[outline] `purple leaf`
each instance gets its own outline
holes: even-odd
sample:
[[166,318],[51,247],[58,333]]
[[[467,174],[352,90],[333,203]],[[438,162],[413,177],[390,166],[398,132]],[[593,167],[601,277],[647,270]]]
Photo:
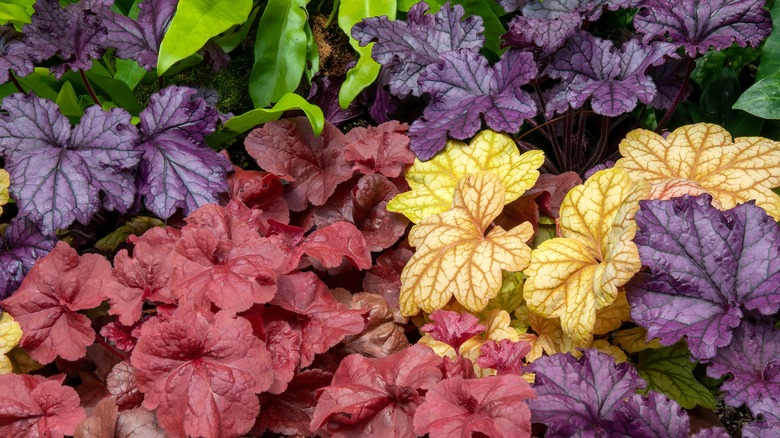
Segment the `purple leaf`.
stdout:
[[124,59],[134,59],[143,67],[149,71],[156,67],[160,44],[172,17],[176,10],[178,0],[145,0],[138,4],[140,10],[136,21],[124,15],[111,12],[107,13],[105,23],[108,31],[106,44],[111,47],[115,47],[115,56]]
[[353,27],[352,36],[363,45],[376,41],[372,49],[372,57],[390,71],[389,82],[390,92],[401,99],[409,94],[420,96],[421,92],[417,79],[427,66],[437,63],[441,54],[461,49],[479,50],[484,43],[482,18],[478,16],[471,16],[463,21],[464,9],[459,5],[452,6],[445,4],[436,14],[425,14],[429,7],[425,2],[419,2],[409,9],[406,22],[399,20],[391,21],[384,17],[369,18]]
[[648,329],[648,338],[659,337],[663,345],[671,345],[686,335],[692,355],[699,360],[715,357],[716,349],[730,344],[733,329],[739,325],[745,309],[758,311],[763,314],[774,314],[780,306],[780,226],[760,208],[749,202],[726,211],[720,211],[711,206],[711,196],[706,194],[695,197],[687,195],[667,201],[641,201],[636,218],[639,229],[635,238],[643,265],[651,268],[649,273],[640,273],[625,286],[633,321]]
[[496,0],[496,3],[504,9],[508,13],[514,12],[519,10],[528,4],[530,0]]
[[643,35],[643,42],[658,41],[671,41],[679,47],[683,47],[689,56],[693,57],[710,49],[721,50],[729,47],[735,42],[742,47],[749,45],[756,47],[771,33],[771,22],[769,12],[764,9],[764,0],[649,0],[643,3],[643,8],[634,16],[634,25],[638,33]]
[[727,347],[719,348],[707,371],[708,377],[719,378],[727,374],[731,374],[730,378],[723,383],[720,389],[724,394],[724,402],[735,407],[745,404],[752,409],[753,405],[761,400],[780,393],[780,330],[775,329],[772,324],[765,322],[755,324],[748,322],[744,322],[734,331],[732,341]]
[[323,110],[325,120],[334,125],[338,126],[346,122],[359,116],[365,112],[365,92],[360,94],[357,98],[350,103],[347,109],[342,109],[338,102],[338,96],[340,88],[346,78],[346,74],[334,75],[325,75],[317,73],[312,80],[311,87],[307,99],[308,102],[318,106]]
[[641,1],[639,0],[546,0],[542,1],[533,1],[528,3],[522,10],[524,16],[548,19],[553,19],[572,12],[577,12],[581,14],[589,21],[595,21],[600,18],[604,10],[616,10],[622,8],[628,8],[637,6]]
[[47,254],[54,248],[56,241],[56,236],[43,234],[38,224],[25,217],[17,217],[9,223],[0,239],[0,300],[4,299],[12,294],[18,287],[37,259]]
[[553,78],[562,78],[567,85],[559,91],[573,108],[580,108],[590,97],[592,110],[599,114],[612,117],[629,112],[636,106],[638,100],[646,104],[651,103],[656,94],[657,90],[650,76],[646,74],[647,67],[663,64],[665,56],[673,56],[676,46],[666,43],[657,43],[650,45],[643,45],[637,40],[631,40],[624,44],[620,49],[616,49],[611,41],[598,38],[586,32],[581,32],[573,36],[555,55],[546,72]]
[[552,54],[562,46],[580,27],[583,21],[582,15],[577,12],[570,12],[551,19],[521,16],[516,16],[509,24],[508,32],[501,37],[504,45],[520,48],[532,48],[537,45],[546,54]]
[[134,172],[141,153],[135,146],[138,130],[130,123],[131,115],[121,108],[106,112],[96,106],[87,109],[79,124],[72,128],[55,103],[35,96],[18,93],[4,99],[2,107],[7,113],[0,121],[0,154],[6,158],[6,169],[11,177],[10,192],[18,203],[20,214],[41,220],[43,230],[50,231],[69,226],[75,219],[85,225],[100,207],[126,212],[135,199]]
[[774,397],[770,397],[754,403],[751,411],[755,417],[761,418],[747,424],[742,429],[742,434],[743,438],[763,438],[771,435],[780,429],[780,400]]
[[[657,92],[650,106],[656,109],[666,109],[670,108],[682,85],[689,58],[684,55],[679,59],[671,59],[660,65],[648,69],[648,73],[657,87]],[[686,89],[682,99],[687,99],[693,88],[689,82],[685,84]]]
[[456,139],[468,139],[481,130],[483,117],[489,127],[498,131],[517,132],[525,119],[533,117],[536,113],[536,106],[531,96],[520,88],[536,76],[537,72],[531,53],[514,50],[507,51],[495,66],[491,67],[483,56],[471,50],[460,50],[443,54],[439,63],[428,67],[419,78],[421,90],[431,95],[431,101],[420,118],[410,126],[409,135],[412,140],[411,148],[421,160],[429,159],[444,147],[448,133]]
[[169,86],[151,97],[147,108],[140,113],[140,146],[143,150],[139,179],[139,194],[143,195],[146,207],[161,218],[169,218],[180,207],[186,215],[205,204],[217,202],[219,193],[227,191],[226,174],[232,170],[231,164],[226,157],[209,148],[203,139],[215,130],[218,117],[216,109],[209,105],[201,98],[196,97],[196,90],[184,87]]
[[617,436],[636,437],[671,437],[688,438],[690,430],[690,419],[687,413],[682,409],[678,403],[654,391],[649,391],[646,397],[636,394],[632,396],[619,408],[614,411],[609,429],[622,435]]
[[21,33],[17,32],[11,24],[0,26],[0,83],[9,82],[11,71],[18,76],[25,76],[33,72],[34,68],[34,64],[31,57],[31,53]]
[[68,70],[89,70],[92,65],[92,59],[102,57],[106,49],[104,43],[108,32],[103,20],[108,13],[113,0],[85,0],[70,4],[63,9],[58,0],[37,0],[34,6],[35,13],[31,17],[31,23],[24,26],[23,31],[34,60],[39,63],[56,55],[62,60],[49,68],[58,79]]

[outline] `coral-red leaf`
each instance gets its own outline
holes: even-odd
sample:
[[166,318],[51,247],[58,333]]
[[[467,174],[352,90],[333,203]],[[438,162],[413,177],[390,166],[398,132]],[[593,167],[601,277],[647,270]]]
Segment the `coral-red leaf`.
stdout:
[[522,373],[523,358],[530,352],[531,348],[530,344],[524,341],[514,342],[508,339],[503,339],[498,342],[493,340],[489,340],[482,345],[480,349],[480,355],[476,363],[482,368],[491,368],[496,369],[498,375],[509,374],[513,374],[518,375]]
[[317,260],[326,268],[335,268],[341,265],[342,257],[346,257],[354,266],[360,269],[368,269],[372,266],[371,257],[362,234],[351,222],[340,221],[319,229],[308,235],[296,249],[299,253],[304,253]]
[[399,308],[399,301],[401,284],[400,275],[407,262],[412,256],[413,252],[407,248],[400,248],[390,251],[386,251],[377,258],[376,265],[371,268],[364,277],[363,286],[364,291],[380,294],[386,298],[389,306],[395,308]]
[[423,325],[420,330],[425,333],[430,333],[431,337],[436,340],[447,344],[453,347],[457,351],[464,342],[470,338],[486,330],[486,326],[479,323],[479,318],[471,314],[444,310],[438,310],[430,313],[429,318],[433,323]]
[[21,326],[23,331],[21,346],[36,360],[44,364],[52,362],[57,356],[67,360],[76,360],[86,355],[86,347],[94,343],[95,335],[88,317],[76,312],[96,307],[103,301],[101,289],[104,280],[110,276],[111,264],[100,255],[89,254],[79,257],[76,251],[64,242],[59,242],[52,252],[37,261],[15,294],[0,303],[0,307],[9,312]]
[[253,430],[259,436],[267,429],[273,433],[288,436],[310,436],[309,427],[316,404],[315,391],[330,384],[332,377],[331,373],[318,369],[308,369],[296,375],[283,393],[278,395],[264,394],[260,395],[261,405],[261,413],[258,418],[258,422]]
[[64,375],[47,379],[42,376],[34,375],[5,374],[0,376],[0,436],[9,437],[44,437],[61,438],[67,435],[73,435],[78,424],[87,417],[85,410],[79,406],[80,401],[75,389],[61,385]]
[[380,173],[390,178],[398,177],[406,166],[414,162],[415,156],[410,147],[410,139],[405,134],[409,126],[392,120],[375,127],[355,127],[346,134],[347,145],[345,151],[345,158],[354,162],[354,168],[364,174]]
[[271,358],[264,344],[254,335],[250,322],[223,310],[215,314],[186,305],[178,308],[169,321],[151,320],[142,326],[141,335],[131,357],[131,364],[135,367],[138,386],[145,395],[143,406],[151,410],[156,409],[159,422],[169,435],[174,437],[193,436],[218,437],[243,434],[250,430],[259,411],[259,402],[256,394],[268,389],[272,382]]

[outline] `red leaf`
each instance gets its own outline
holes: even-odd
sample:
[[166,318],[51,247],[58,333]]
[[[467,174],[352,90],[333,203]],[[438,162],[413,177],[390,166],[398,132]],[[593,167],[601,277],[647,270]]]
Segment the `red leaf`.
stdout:
[[321,428],[333,437],[360,436],[404,437],[413,436],[412,421],[415,412],[424,399],[424,391],[434,386],[442,377],[439,367],[442,359],[427,346],[417,344],[389,357],[371,359],[355,354],[344,359],[334,375],[331,385],[324,388],[320,394],[311,424],[311,430],[316,431]]
[[119,322],[114,321],[106,324],[100,330],[100,335],[112,342],[120,350],[130,353],[135,346],[136,338],[133,334],[133,331],[141,325],[126,326],[119,323]]
[[36,360],[44,364],[50,363],[58,356],[64,359],[74,361],[86,355],[86,347],[94,343],[95,335],[88,317],[77,312],[81,310],[97,307],[103,300],[101,289],[105,279],[110,276],[111,264],[100,255],[89,254],[79,257],[76,251],[64,242],[59,242],[51,253],[38,260],[26,277],[15,294],[0,303],[0,307],[9,312],[21,326],[23,331],[21,346]]
[[394,178],[400,175],[403,169],[414,162],[415,156],[409,147],[410,139],[405,134],[409,126],[392,120],[375,127],[362,128],[356,127],[350,130],[346,135],[347,145],[345,151],[345,158],[354,162],[354,169],[366,174],[380,173],[390,178]]
[[85,410],[79,406],[80,402],[78,395],[73,388],[61,385],[64,375],[57,376],[47,379],[42,376],[34,375],[5,374],[0,376],[0,436],[7,437],[45,437],[61,438],[67,435],[73,435],[77,426],[86,416]]
[[511,374],[520,375],[522,372],[523,358],[531,351],[531,345],[526,341],[513,342],[508,339],[503,339],[498,342],[493,340],[489,340],[480,347],[480,355],[476,363],[482,368],[491,368],[496,369],[498,375]]
[[407,323],[408,319],[401,315],[400,309],[394,309],[389,307],[384,297],[377,294],[361,292],[350,296],[352,309],[369,310],[366,327],[360,334],[347,336],[343,341],[347,353],[357,353],[369,357],[385,357],[409,347],[409,343],[402,325]]
[[401,284],[400,275],[403,269],[414,252],[406,248],[399,248],[397,249],[385,252],[377,258],[376,265],[371,268],[364,277],[363,286],[364,291],[380,294],[386,298],[389,305],[394,308],[399,308],[399,301]]
[[315,354],[323,353],[333,346],[339,343],[345,336],[362,332],[366,322],[362,316],[363,310],[353,310],[337,302],[327,287],[313,272],[296,272],[278,277],[278,293],[271,303],[297,315],[288,321],[293,328],[299,327],[302,334],[302,339],[300,367],[305,368],[311,364]]
[[457,376],[466,379],[476,378],[476,375],[472,361],[468,358],[457,355],[454,359],[444,355],[441,367],[443,375],[443,378],[448,379]]
[[330,384],[333,374],[317,369],[309,369],[303,371],[295,376],[287,387],[286,391],[278,395],[264,394],[260,395],[261,405],[261,413],[252,432],[252,436],[261,436],[266,429],[274,433],[289,436],[307,436],[311,434],[309,427],[316,404],[315,391]]
[[342,257],[346,257],[354,266],[360,269],[369,269],[371,265],[371,255],[367,248],[366,243],[361,233],[351,222],[340,221],[319,229],[306,236],[296,249],[298,253],[304,253],[317,260],[326,268],[335,268],[340,266],[342,262]]
[[267,392],[274,394],[279,394],[285,391],[285,389],[299,367],[302,345],[302,334],[301,330],[296,330],[292,328],[288,322],[281,320],[272,320],[265,323],[264,330],[264,336],[260,336],[266,343],[268,349],[271,355],[274,381],[272,385]]
[[525,380],[519,376],[505,375],[484,377],[477,379],[466,379],[455,377],[441,381],[428,392],[424,403],[420,405],[414,418],[414,432],[418,435],[428,434],[432,438],[458,438],[476,433],[492,437],[531,437],[531,412],[524,400],[536,398],[536,394]]
[[430,333],[434,340],[446,343],[454,348],[456,353],[465,341],[487,329],[486,325],[479,324],[479,318],[471,314],[444,310],[437,310],[429,315],[429,319],[434,322],[423,325],[420,330],[425,333]]
[[151,320],[143,325],[141,336],[131,356],[131,364],[135,367],[138,386],[145,395],[143,407],[157,412],[159,422],[169,435],[176,437],[188,435],[214,437],[243,434],[250,430],[259,411],[259,402],[255,394],[267,390],[273,381],[270,356],[264,344],[254,335],[250,322],[223,310],[215,314],[188,306],[184,306],[177,309],[169,321]]
[[349,179],[353,175],[352,167],[345,159],[343,154],[346,143],[344,135],[334,126],[326,121],[321,136],[314,136],[309,120],[304,117],[269,122],[249,134],[245,141],[247,151],[256,160],[260,167],[278,176],[292,182],[285,187],[286,191],[284,196],[292,211],[303,211],[309,201],[314,205],[323,205],[332,194],[338,184]]
[[283,186],[278,176],[272,174],[267,172],[250,170],[244,170],[234,165],[234,170],[227,180],[229,186],[230,198],[239,200],[249,207],[264,210],[268,209],[272,202],[280,197],[283,192]]
[[92,416],[88,418],[79,424],[74,437],[76,438],[166,438],[165,432],[161,430],[153,413],[142,408],[137,408],[120,412],[113,397],[108,397],[98,403]]
[[135,369],[128,361],[123,361],[114,366],[106,380],[107,387],[111,395],[115,397],[117,406],[122,410],[131,409],[140,406],[145,396],[139,390],[135,376]]

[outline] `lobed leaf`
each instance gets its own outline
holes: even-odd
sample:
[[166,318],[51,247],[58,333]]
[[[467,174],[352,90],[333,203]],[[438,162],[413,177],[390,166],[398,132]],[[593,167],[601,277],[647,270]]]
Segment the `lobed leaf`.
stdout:
[[7,355],[12,349],[18,345],[22,337],[22,332],[21,327],[8,312],[3,312],[0,316],[0,375],[5,374],[10,374],[13,370],[13,365],[10,359]]
[[647,382],[647,389],[656,391],[665,395],[679,403],[684,409],[692,409],[699,405],[707,409],[714,410],[717,402],[712,393],[701,383],[695,379],[693,372],[696,362],[691,360],[690,352],[684,344],[678,343],[673,346],[654,349],[645,349],[639,353],[639,360],[637,364],[637,371]]

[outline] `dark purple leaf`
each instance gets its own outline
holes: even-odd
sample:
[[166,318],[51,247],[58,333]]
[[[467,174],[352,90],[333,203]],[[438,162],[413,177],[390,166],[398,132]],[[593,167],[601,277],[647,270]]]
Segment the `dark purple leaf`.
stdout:
[[605,428],[614,433],[623,434],[618,436],[622,436],[638,438],[643,437],[649,438],[654,437],[671,437],[688,438],[690,430],[690,419],[688,414],[682,409],[678,403],[654,391],[649,391],[646,397],[636,393],[612,413],[609,424]]
[[577,12],[582,14],[587,20],[592,21],[598,20],[601,16],[604,10],[616,10],[620,8],[628,8],[637,6],[642,0],[546,0],[542,1],[530,1],[522,10],[524,16],[549,19],[553,19],[572,12]]
[[[669,109],[683,84],[683,80],[689,59],[687,56],[683,55],[681,59],[670,59],[666,62],[660,65],[649,68],[647,71],[655,84],[657,89],[656,95],[650,104],[650,106],[656,109]],[[683,99],[686,99],[690,94],[692,90],[691,84],[687,82]]]
[[108,31],[106,45],[116,48],[114,55],[123,59],[134,59],[143,67],[148,70],[156,69],[159,48],[166,29],[176,9],[178,0],[144,0],[138,4],[140,11],[135,21],[124,15],[111,12],[105,14],[107,18],[104,22]]
[[658,43],[643,46],[638,40],[631,40],[624,44],[620,49],[616,49],[611,41],[598,38],[586,32],[580,32],[571,38],[555,55],[546,72],[553,78],[562,78],[566,86],[559,91],[565,94],[566,101],[574,108],[580,108],[590,97],[592,110],[599,114],[612,117],[629,112],[636,106],[638,100],[646,104],[651,103],[658,90],[646,71],[648,67],[663,64],[665,56],[673,56],[675,49],[674,44]]
[[643,265],[648,266],[651,272],[638,274],[626,287],[632,320],[648,330],[648,338],[659,337],[663,345],[672,345],[685,335],[693,357],[701,360],[715,357],[716,349],[730,344],[733,329],[739,325],[745,309],[758,311],[763,314],[774,314],[780,306],[780,226],[752,201],[723,212],[711,207],[711,195],[685,196],[665,201],[641,201],[636,218],[639,228],[635,239]]
[[56,236],[42,233],[38,224],[25,217],[17,217],[9,223],[0,239],[0,300],[4,299],[12,294],[18,287],[37,259],[46,255],[54,248],[56,241]]
[[536,45],[546,54],[551,54],[560,48],[580,27],[583,21],[582,15],[577,12],[570,12],[551,19],[521,16],[513,17],[506,34],[502,35],[504,45],[520,48],[531,48]]
[[6,168],[11,178],[10,192],[18,204],[20,214],[40,220],[45,231],[52,231],[69,226],[75,219],[85,225],[101,207],[125,213],[135,200],[134,171],[141,153],[135,145],[138,136],[136,128],[130,123],[131,115],[121,108],[104,111],[95,105],[87,109],[79,124],[72,128],[55,103],[35,96],[18,93],[4,99],[2,107],[7,113],[0,121],[0,154],[6,158]]
[[390,21],[385,17],[369,18],[353,27],[352,36],[363,45],[376,41],[372,49],[372,57],[390,71],[389,82],[390,92],[398,97],[403,98],[410,94],[420,96],[422,92],[418,84],[418,78],[427,66],[437,63],[441,54],[462,49],[480,50],[484,42],[482,34],[484,27],[480,16],[471,16],[463,21],[464,9],[459,5],[452,6],[445,4],[436,14],[425,14],[429,7],[425,2],[419,2],[409,9],[406,22],[399,20]]
[[496,0],[496,3],[504,9],[508,13],[514,12],[519,10],[528,4],[530,0]]
[[520,88],[537,75],[537,68],[530,53],[513,50],[506,52],[495,66],[491,67],[483,56],[471,50],[461,50],[442,54],[439,63],[429,66],[420,76],[419,82],[422,90],[431,95],[431,101],[420,118],[410,126],[409,135],[412,140],[411,148],[421,160],[429,159],[444,147],[448,133],[455,138],[463,140],[471,137],[481,129],[483,117],[489,128],[499,131],[517,132],[525,119],[533,117],[536,113],[536,106],[531,96]]
[[364,113],[365,109],[365,104],[363,101],[363,94],[351,102],[347,109],[342,109],[339,104],[338,99],[339,91],[346,77],[344,74],[333,76],[318,74],[313,77],[311,88],[307,97],[307,101],[320,107],[323,111],[325,119],[330,123],[337,126]]
[[30,49],[23,39],[23,35],[15,30],[14,26],[10,24],[0,26],[0,83],[9,82],[11,71],[18,76],[25,76],[33,72],[34,66]]
[[195,97],[196,90],[183,87],[169,86],[151,97],[147,108],[140,113],[140,146],[143,151],[140,167],[139,184],[139,194],[143,195],[146,207],[161,218],[168,218],[180,207],[186,215],[205,204],[217,202],[219,193],[228,191],[226,176],[233,168],[226,157],[209,148],[203,139],[215,130],[218,117],[216,109],[206,103],[203,99]]
[[638,33],[643,34],[643,42],[671,40],[678,47],[683,47],[688,55],[692,57],[712,49],[721,50],[730,47],[734,42],[743,47],[749,45],[756,47],[770,34],[772,25],[769,12],[764,9],[764,0],[646,0],[634,18],[634,25]]
[[707,369],[707,373],[710,377],[719,378],[728,374],[732,375],[721,386],[720,390],[723,394],[724,402],[735,407],[745,404],[752,409],[753,405],[759,401],[780,394],[780,330],[775,329],[772,324],[765,322],[755,324],[745,321],[734,331],[732,341],[727,347],[719,348],[711,364]]
[[40,63],[56,55],[60,61],[49,68],[58,79],[69,70],[90,70],[93,59],[102,57],[106,49],[104,43],[108,31],[103,20],[113,2],[112,0],[85,0],[70,4],[63,9],[58,0],[37,0],[33,6],[35,11],[31,18],[32,22],[23,27],[23,32],[26,37],[30,52],[36,62]]

